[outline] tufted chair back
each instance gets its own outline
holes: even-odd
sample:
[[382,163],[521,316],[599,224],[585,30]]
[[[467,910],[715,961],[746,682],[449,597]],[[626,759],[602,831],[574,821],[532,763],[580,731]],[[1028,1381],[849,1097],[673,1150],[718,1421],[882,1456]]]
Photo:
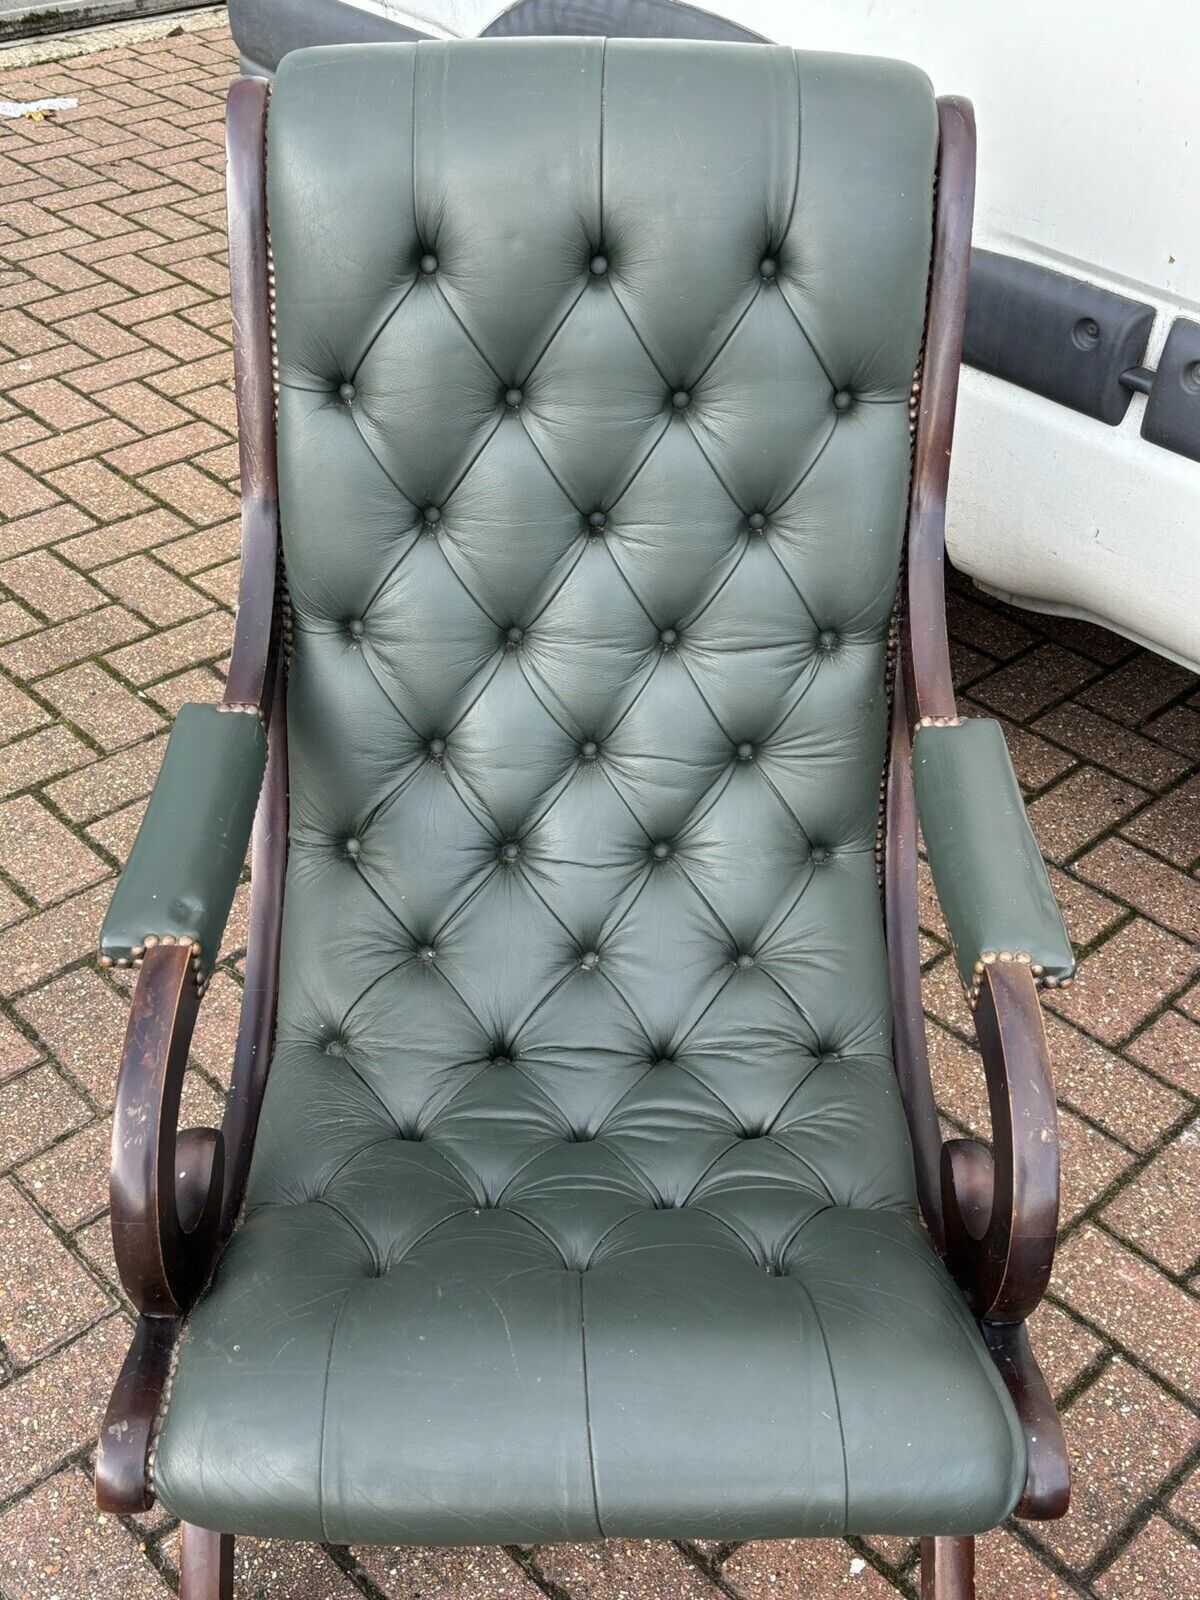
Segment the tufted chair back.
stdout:
[[271,110],[268,207],[275,261],[282,533],[295,632],[289,679],[290,843],[278,1040],[249,1193],[249,1210],[318,1199],[353,1216],[381,1270],[420,1250],[462,1248],[463,1219],[494,1211],[493,1228],[549,1270],[595,1271],[672,1229],[681,1246],[719,1241],[776,1274],[803,1262],[805,1221],[828,1207],[911,1209],[912,1168],[890,1065],[890,1010],[874,852],[888,708],[885,664],[909,487],[911,393],[924,322],[937,123],[930,87],[912,68],[772,47],[566,39],[341,48],[289,56]]
[[[282,527],[295,634],[290,670],[291,836],[279,1041],[253,1200],[283,1183],[320,1189],[382,1136],[429,1142],[480,1204],[527,1202],[566,1259],[585,1264],[621,1216],[727,1193],[728,1218],[768,1263],[786,1244],[755,1211],[753,1179],[761,1165],[840,1203],[907,1201],[910,1177],[820,1155],[839,1136],[846,1074],[875,1074],[874,1114],[898,1121],[889,1073],[889,1010],[874,855],[886,717],[885,660],[909,486],[909,396],[920,345],[928,264],[936,112],[926,82],[909,68],[761,47],[559,39],[315,50],[287,61],[272,110],[269,213],[275,257]],[[272,1160],[271,1105],[294,1074],[338,1106],[307,1151]]]

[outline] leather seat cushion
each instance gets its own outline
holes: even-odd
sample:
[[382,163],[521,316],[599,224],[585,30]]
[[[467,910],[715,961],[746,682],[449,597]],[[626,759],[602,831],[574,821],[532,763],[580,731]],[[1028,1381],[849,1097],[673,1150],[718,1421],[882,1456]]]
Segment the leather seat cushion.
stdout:
[[283,63],[270,113],[269,210],[276,267],[281,511],[296,642],[289,675],[290,837],[278,1035],[243,1220],[184,1336],[154,1468],[160,1497],[179,1516],[220,1529],[344,1541],[527,1542],[613,1534],[742,1537],[850,1531],[948,1533],[990,1528],[1015,1504],[1026,1466],[1015,1415],[969,1317],[916,1220],[911,1153],[890,1063],[890,1011],[874,850],[887,711],[885,656],[907,502],[910,392],[923,322],[937,119],[927,82],[905,66],[764,47],[553,39],[298,52]]

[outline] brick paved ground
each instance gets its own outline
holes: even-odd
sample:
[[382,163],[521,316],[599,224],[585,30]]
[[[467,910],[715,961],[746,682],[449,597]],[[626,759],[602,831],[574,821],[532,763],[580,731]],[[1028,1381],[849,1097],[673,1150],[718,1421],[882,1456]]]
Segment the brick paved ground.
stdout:
[[[87,1478],[98,1410],[130,1332],[113,1271],[104,1210],[107,1131],[126,996],[93,961],[97,925],[179,704],[215,695],[229,642],[237,563],[235,458],[222,226],[222,99],[234,56],[223,26],[0,74],[0,98],[77,94],[80,106],[56,123],[0,123],[0,774],[0,1494],[0,1588],[7,1600],[161,1595],[176,1587],[176,1534],[169,1518],[97,1519]],[[1200,1591],[1200,899],[1200,692],[1189,674],[1087,626],[1038,620],[970,597],[964,587],[952,597],[957,673],[967,704],[1001,714],[1083,963],[1077,987],[1049,1003],[1062,1109],[1065,1185],[1063,1244],[1050,1303],[1038,1316],[1038,1344],[1063,1404],[1077,1469],[1074,1510],[1062,1524],[995,1534],[980,1544],[981,1594],[1171,1600]],[[282,1597],[627,1597],[912,1596],[915,1549],[890,1540],[700,1548],[616,1543],[522,1552],[327,1551],[246,1545],[238,1595]],[[969,1048],[970,1024],[932,906],[925,945],[934,1058],[948,1119],[970,1129],[982,1115],[981,1081]],[[237,1015],[237,918],[230,952],[207,1000],[186,1097],[191,1115],[213,1121]]]

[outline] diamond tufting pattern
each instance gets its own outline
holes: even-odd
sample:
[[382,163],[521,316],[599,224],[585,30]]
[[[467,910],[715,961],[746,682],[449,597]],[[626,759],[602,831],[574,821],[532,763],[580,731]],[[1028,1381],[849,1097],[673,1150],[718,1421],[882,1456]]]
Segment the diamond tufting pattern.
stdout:
[[910,1153],[889,1057],[890,1011],[873,849],[887,711],[883,665],[908,493],[907,403],[923,317],[936,120],[927,84],[910,68],[771,48],[561,39],[307,50],[284,63],[270,113],[269,206],[276,263],[282,528],[296,633],[289,683],[291,827],[279,1030],[244,1218],[187,1330],[157,1458],[158,1490],[171,1510],[208,1527],[344,1541],[515,1542],[617,1534],[743,1537],[849,1531],[958,1532],[991,1527],[1011,1510],[1025,1473],[1016,1421],[969,1318],[916,1221]]

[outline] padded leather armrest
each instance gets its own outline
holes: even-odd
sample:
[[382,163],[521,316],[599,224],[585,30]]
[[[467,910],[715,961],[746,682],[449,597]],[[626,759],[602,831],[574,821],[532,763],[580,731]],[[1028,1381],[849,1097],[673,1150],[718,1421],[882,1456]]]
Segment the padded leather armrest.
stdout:
[[192,941],[197,979],[202,982],[213,968],[246,853],[265,767],[266,739],[259,716],[244,712],[223,712],[213,705],[185,704],[176,719],[151,799],[101,930],[101,954],[104,961],[128,963],[141,957],[147,943]]
[[917,808],[930,865],[963,982],[972,993],[977,987],[985,956],[1027,958],[1035,978],[1054,985],[1073,975],[1074,957],[1025,808],[1000,725],[991,719],[968,719],[956,724],[919,726],[914,737],[912,761]]

